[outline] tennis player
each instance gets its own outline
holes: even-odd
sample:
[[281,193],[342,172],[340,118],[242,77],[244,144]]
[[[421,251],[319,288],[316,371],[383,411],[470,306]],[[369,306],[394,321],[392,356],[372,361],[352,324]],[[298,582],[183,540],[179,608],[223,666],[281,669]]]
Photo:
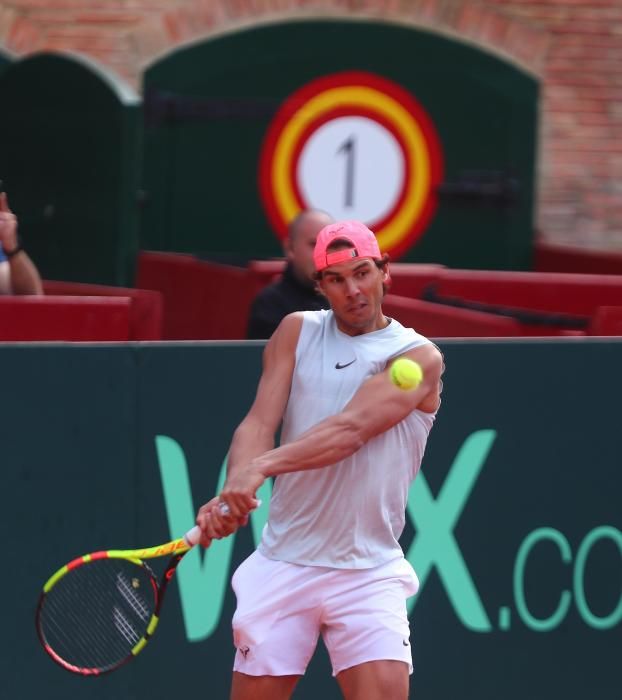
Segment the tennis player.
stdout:
[[[359,221],[340,221],[322,228],[313,254],[319,288],[330,302],[331,310],[295,312],[284,318],[265,348],[263,370],[252,408],[234,433],[229,455],[227,480],[221,494],[201,508],[196,519],[205,540],[225,536],[246,520],[258,489],[267,477],[276,477],[267,524],[257,550],[235,571],[232,582],[238,600],[233,624],[235,655],[231,700],[286,700],[312,658],[320,633],[329,653],[334,674],[346,700],[407,700],[412,662],[406,599],[416,593],[419,584],[397,541],[404,527],[408,488],[418,472],[439,404],[443,361],[439,350],[429,340],[383,314],[381,303],[389,282],[388,256],[381,254],[375,235]],[[415,390],[403,391],[390,382],[388,367],[396,357],[408,357],[422,365],[424,379]],[[231,515],[223,515],[217,503],[226,501]],[[275,434],[281,424],[281,446],[274,448]]]

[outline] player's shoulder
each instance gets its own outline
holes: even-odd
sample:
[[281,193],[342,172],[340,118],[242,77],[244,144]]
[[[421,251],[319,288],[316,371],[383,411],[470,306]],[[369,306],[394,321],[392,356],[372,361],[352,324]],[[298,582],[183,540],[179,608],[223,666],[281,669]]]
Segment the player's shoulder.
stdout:
[[432,343],[432,341],[418,332],[412,327],[402,325],[397,319],[391,317],[390,323],[385,330],[387,331],[386,340],[404,350],[414,348]]
[[278,327],[271,338],[271,344],[282,348],[284,352],[295,349],[303,332],[307,338],[314,335],[319,331],[321,334],[321,328],[326,321],[329,312],[325,310],[311,311],[298,311],[287,314],[281,321]]
[[306,312],[302,311],[296,311],[286,315],[282,320],[279,327],[282,328],[284,333],[290,333],[296,330],[300,330],[304,320]]
[[266,348],[274,349],[282,352],[286,352],[295,348],[303,325],[304,317],[307,312],[297,311],[286,315],[280,322],[270,339]]
[[425,355],[435,359],[442,360],[442,353],[436,344],[430,339],[411,327],[402,325],[400,322],[392,318],[390,326],[393,330],[394,336],[401,345],[403,349],[393,357],[404,355],[410,357],[412,353]]
[[332,311],[329,309],[316,309],[302,312],[304,316],[305,323],[312,325],[319,326],[324,324],[332,315]]
[[417,345],[409,349],[401,355],[418,363],[425,370],[426,374],[439,377],[443,374],[445,368],[444,359],[442,353],[436,344],[426,339],[426,342]]
[[437,347],[431,339],[420,333],[413,327],[403,325],[396,319],[392,318],[390,326],[393,326],[396,333],[397,334],[411,342],[417,346],[429,345],[430,344]]
[[330,311],[321,309],[322,310],[310,310],[298,311],[287,314],[283,319],[281,323],[286,325],[290,329],[300,329],[303,325],[308,328],[319,327],[325,324],[329,316]]

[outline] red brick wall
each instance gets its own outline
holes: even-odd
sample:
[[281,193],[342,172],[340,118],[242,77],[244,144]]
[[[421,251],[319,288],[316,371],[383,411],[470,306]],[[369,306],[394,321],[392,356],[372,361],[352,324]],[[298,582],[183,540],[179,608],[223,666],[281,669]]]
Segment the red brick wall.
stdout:
[[543,80],[537,201],[537,225],[548,242],[568,243],[603,249],[622,249],[622,0],[175,0],[0,0],[0,46],[19,56],[38,50],[72,50],[94,57],[138,88],[142,69],[163,52],[186,41],[245,26],[292,17],[344,17],[394,19],[403,24],[424,27],[473,42],[520,65]]
[[603,249],[622,248],[622,0],[488,0],[487,4],[543,30],[550,36],[550,42],[542,78],[544,83],[541,124],[539,207],[538,221],[540,229],[549,241],[566,242]]

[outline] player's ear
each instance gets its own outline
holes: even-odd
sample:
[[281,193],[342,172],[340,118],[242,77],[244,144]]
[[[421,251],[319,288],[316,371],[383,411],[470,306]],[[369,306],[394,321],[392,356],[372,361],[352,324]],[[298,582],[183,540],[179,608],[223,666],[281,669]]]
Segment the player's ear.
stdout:
[[388,263],[385,263],[381,268],[382,280],[383,298],[389,291],[392,283]]
[[322,296],[326,297],[326,296],[322,287],[322,278],[321,274],[315,273],[314,275],[315,287],[315,291]]

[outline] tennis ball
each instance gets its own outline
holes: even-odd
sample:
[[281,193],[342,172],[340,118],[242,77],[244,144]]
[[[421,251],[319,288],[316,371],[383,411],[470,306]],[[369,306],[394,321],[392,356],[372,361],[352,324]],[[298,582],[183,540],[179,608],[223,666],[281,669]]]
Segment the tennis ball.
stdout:
[[403,390],[413,390],[418,386],[423,378],[423,374],[421,366],[416,362],[407,358],[399,358],[391,365],[390,372],[391,381],[399,388]]

